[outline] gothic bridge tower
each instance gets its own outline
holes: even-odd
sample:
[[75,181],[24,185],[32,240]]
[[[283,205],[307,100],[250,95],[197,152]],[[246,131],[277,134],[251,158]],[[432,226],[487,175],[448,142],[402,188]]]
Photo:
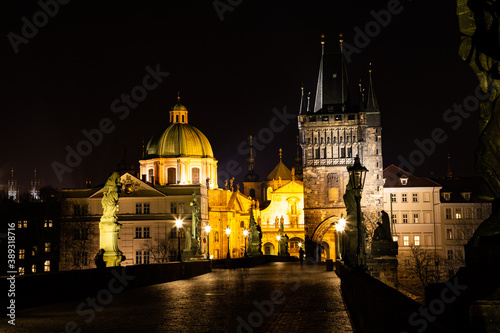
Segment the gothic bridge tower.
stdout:
[[356,103],[351,99],[346,64],[342,51],[342,40],[340,40],[340,48],[333,54],[324,54],[325,43],[322,39],[322,51],[314,105],[311,107],[310,98],[304,99],[303,88],[298,120],[299,138],[302,149],[304,192],[304,207],[306,243],[306,252],[311,256],[317,256],[316,245],[321,244],[326,233],[334,231],[334,224],[342,217],[347,217],[343,197],[348,180],[347,166],[354,164],[354,159],[358,154],[362,164],[368,169],[361,204],[365,219],[373,218],[382,210],[383,170],[380,111],[373,89],[370,69],[369,84],[366,99],[361,89]]

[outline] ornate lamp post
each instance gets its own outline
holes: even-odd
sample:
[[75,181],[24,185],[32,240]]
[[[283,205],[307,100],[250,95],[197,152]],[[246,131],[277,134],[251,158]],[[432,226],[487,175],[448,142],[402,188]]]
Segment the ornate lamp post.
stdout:
[[205,231],[207,236],[207,260],[211,259],[210,258],[209,247],[209,234],[211,230],[211,226],[210,225],[206,225],[205,227]]
[[247,251],[247,247],[246,243],[249,232],[246,228],[244,231],[243,229],[243,233],[245,240],[245,249],[244,256],[245,258],[248,257]]
[[363,239],[361,221],[361,207],[360,203],[361,199],[361,193],[363,189],[367,170],[365,167],[360,164],[359,156],[357,154],[354,164],[351,166],[347,167],[348,173],[349,171],[350,182],[353,190],[355,190],[355,197],[357,209],[357,239],[356,262],[356,266],[359,267],[363,266],[363,257],[364,253],[363,244]]
[[[340,218],[335,226],[335,228],[337,232],[337,252],[339,255],[339,259],[342,260],[343,252],[343,246],[344,242],[342,240],[342,252],[341,250],[340,243],[343,233],[345,229],[346,224],[346,220],[344,218]],[[339,238],[339,234],[341,235]]]
[[228,246],[227,259],[228,259],[232,258],[230,256],[230,245],[229,240],[230,242],[230,236],[231,230],[228,226],[225,230],[226,236],[227,234],[228,242]]
[[181,260],[180,243],[180,229],[182,226],[182,220],[178,219],[175,222],[177,230],[178,246],[178,251],[177,260],[179,261],[183,261]]

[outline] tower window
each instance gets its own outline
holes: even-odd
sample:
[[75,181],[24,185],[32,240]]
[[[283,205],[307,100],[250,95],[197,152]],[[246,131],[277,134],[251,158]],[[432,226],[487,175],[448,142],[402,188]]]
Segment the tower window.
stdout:
[[179,117],[180,116],[176,115],[176,122],[179,122]]
[[183,124],[185,120],[185,116],[183,114],[181,117]]
[[171,184],[176,184],[176,168],[168,168],[167,172],[168,174],[168,183]]
[[192,183],[195,184],[199,184],[200,182],[200,169],[198,168],[193,168],[192,171]]

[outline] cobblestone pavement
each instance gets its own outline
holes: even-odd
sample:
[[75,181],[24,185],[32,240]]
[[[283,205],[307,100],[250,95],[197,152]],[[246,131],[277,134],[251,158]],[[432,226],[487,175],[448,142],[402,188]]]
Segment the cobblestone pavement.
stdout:
[[[334,272],[326,272],[325,266],[309,265],[301,266],[297,263],[272,263],[248,269],[218,270],[208,274],[189,279],[140,288],[113,295],[111,300],[102,300],[107,304],[95,311],[81,300],[50,305],[18,311],[15,326],[7,325],[7,317],[0,325],[0,332],[144,332],[246,332],[353,332],[340,292],[340,280]],[[80,315],[76,312],[80,304]]]

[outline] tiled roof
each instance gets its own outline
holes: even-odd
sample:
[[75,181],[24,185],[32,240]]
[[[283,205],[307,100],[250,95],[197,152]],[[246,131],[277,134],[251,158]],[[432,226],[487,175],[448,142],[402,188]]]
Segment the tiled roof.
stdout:
[[[441,185],[435,182],[428,178],[422,177],[418,177],[392,164],[383,170],[383,175],[385,180],[384,187],[440,187]],[[403,185],[400,179],[403,178],[407,178],[407,184]]]

